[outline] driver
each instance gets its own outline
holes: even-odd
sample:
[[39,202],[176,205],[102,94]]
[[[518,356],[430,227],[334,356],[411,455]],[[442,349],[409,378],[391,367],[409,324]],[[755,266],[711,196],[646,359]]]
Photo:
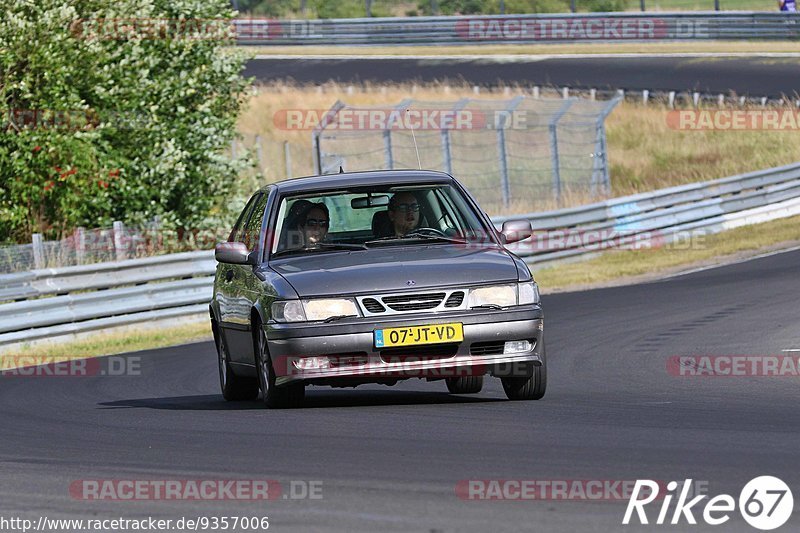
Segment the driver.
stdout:
[[400,237],[412,231],[418,227],[420,220],[420,207],[417,198],[410,192],[398,192],[392,196],[389,202],[388,209],[388,216],[393,228],[395,236]]

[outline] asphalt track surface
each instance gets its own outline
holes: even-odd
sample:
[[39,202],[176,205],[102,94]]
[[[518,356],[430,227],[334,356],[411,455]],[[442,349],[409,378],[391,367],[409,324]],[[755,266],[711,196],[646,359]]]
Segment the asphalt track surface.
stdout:
[[519,84],[525,86],[535,85],[607,90],[614,89],[664,91],[695,91],[714,94],[734,92],[739,95],[776,98],[795,95],[800,87],[800,61],[796,58],[717,57],[594,57],[560,58],[550,56],[537,59],[508,60],[501,58],[403,58],[395,59],[384,57],[378,59],[284,58],[277,59],[257,58],[247,64],[245,74],[264,82],[290,79],[300,83],[324,83],[331,80],[342,83],[452,82],[490,86]]
[[[0,517],[140,518],[148,516],[175,519],[185,516],[270,516],[270,531],[619,531],[626,503],[610,501],[469,501],[456,497],[456,483],[471,479],[601,480],[703,480],[710,494],[738,494],[747,481],[763,474],[780,476],[800,497],[800,389],[797,377],[675,377],[665,370],[669,355],[781,354],[800,345],[799,292],[800,251],[793,251],[647,284],[544,296],[550,387],[543,401],[506,402],[499,381],[491,378],[480,395],[449,396],[442,382],[406,381],[395,387],[363,386],[356,389],[308,388],[307,407],[297,410],[266,410],[257,402],[225,403],[219,395],[214,347],[210,342],[126,355],[141,360],[141,375],[118,377],[0,377],[0,464]],[[291,480],[322,481],[322,499],[268,501],[87,501],[69,496],[70,482],[83,479],[235,479],[276,479],[286,487]],[[755,531],[736,513],[725,526],[628,526],[625,531]],[[796,511],[782,531],[797,530],[800,514]]]

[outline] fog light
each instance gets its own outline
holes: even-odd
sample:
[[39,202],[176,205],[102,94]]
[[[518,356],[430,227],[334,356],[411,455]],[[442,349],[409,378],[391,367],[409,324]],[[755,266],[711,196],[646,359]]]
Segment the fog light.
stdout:
[[293,361],[295,367],[300,370],[305,370],[320,369],[329,368],[330,365],[328,357],[303,357],[305,358],[300,358]]
[[511,341],[505,342],[503,354],[507,354],[527,352],[532,350],[533,346],[529,341],[525,340],[519,341]]

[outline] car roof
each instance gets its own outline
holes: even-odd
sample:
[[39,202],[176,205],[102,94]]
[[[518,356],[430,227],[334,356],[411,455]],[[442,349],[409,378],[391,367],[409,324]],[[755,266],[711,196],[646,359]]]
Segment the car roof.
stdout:
[[452,183],[455,179],[448,174],[443,172],[427,170],[379,170],[377,171],[353,172],[294,178],[278,182],[271,185],[276,187],[280,193],[286,193],[303,192],[317,190],[366,186],[391,185],[404,185],[426,183]]

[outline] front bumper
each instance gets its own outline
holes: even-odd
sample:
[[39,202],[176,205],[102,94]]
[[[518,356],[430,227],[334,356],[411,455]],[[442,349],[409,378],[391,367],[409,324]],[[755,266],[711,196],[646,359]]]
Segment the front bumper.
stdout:
[[[495,375],[519,375],[530,371],[531,365],[543,364],[543,316],[540,306],[531,306],[526,308],[501,311],[477,310],[431,314],[401,315],[377,322],[371,322],[360,319],[343,320],[333,324],[267,324],[266,331],[269,351],[276,377],[276,386],[298,381],[334,384],[381,382],[392,382],[413,377],[435,379],[491,373]],[[429,351],[439,345],[428,345],[403,349],[383,350],[374,348],[373,330],[401,326],[442,324],[457,322],[463,323],[464,340],[437,354]],[[506,341],[528,340],[533,344],[530,351],[510,354],[500,353],[481,353],[473,345],[499,345]],[[325,368],[298,368],[297,362],[308,357],[328,357],[333,364]]]

